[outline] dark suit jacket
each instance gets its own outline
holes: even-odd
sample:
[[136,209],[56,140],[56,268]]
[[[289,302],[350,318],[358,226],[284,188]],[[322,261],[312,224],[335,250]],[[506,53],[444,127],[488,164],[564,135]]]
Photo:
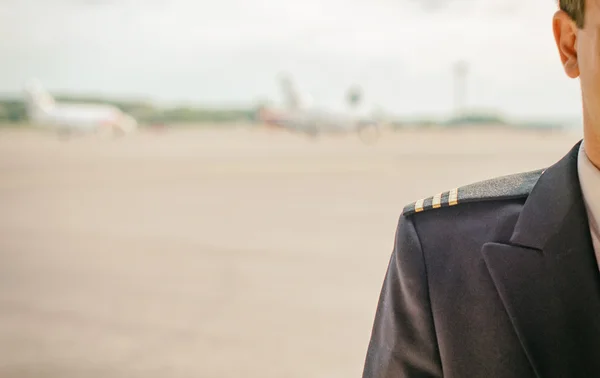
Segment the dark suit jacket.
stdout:
[[[489,181],[475,188],[478,195],[466,196],[455,205],[415,212],[414,205],[407,207],[399,222],[394,249],[380,296],[363,374],[363,378],[424,377],[471,378],[530,377],[600,377],[600,275],[595,257],[577,173],[578,143],[569,154],[531,181],[531,173]],[[460,193],[467,193],[474,189],[466,186]],[[488,187],[489,197],[480,190]],[[527,191],[524,183],[531,182]]]

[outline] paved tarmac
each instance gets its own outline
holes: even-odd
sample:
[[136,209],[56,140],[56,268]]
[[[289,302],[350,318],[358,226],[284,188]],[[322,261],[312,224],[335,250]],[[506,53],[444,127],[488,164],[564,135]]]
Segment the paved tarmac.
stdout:
[[64,141],[49,133],[20,130],[0,129],[0,377],[97,378],[245,377],[250,378],[344,378],[360,376],[380,287],[393,243],[396,222],[403,206],[408,202],[481,179],[547,166],[563,156],[578,139],[578,134],[546,134],[500,130],[406,131],[386,134],[376,145],[364,145],[353,135],[312,141],[296,135],[243,128],[222,130],[185,128],[160,132],[147,131],[117,141],[89,136]]

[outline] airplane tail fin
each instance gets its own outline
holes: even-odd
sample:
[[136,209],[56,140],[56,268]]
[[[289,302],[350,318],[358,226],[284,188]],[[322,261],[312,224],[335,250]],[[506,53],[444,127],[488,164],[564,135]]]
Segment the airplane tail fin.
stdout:
[[30,79],[25,86],[25,93],[27,109],[29,116],[33,118],[38,117],[52,108],[55,104],[54,98],[46,91],[37,79]]
[[300,96],[291,79],[288,75],[280,75],[280,86],[282,93],[284,97],[285,104],[288,109],[294,110],[298,109],[304,105]]

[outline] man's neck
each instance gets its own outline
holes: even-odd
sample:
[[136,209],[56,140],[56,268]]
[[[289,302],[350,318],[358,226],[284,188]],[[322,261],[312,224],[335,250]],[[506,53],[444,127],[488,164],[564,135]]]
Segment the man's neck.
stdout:
[[600,133],[596,132],[595,128],[589,127],[584,127],[584,133],[585,151],[587,156],[596,168],[600,169]]

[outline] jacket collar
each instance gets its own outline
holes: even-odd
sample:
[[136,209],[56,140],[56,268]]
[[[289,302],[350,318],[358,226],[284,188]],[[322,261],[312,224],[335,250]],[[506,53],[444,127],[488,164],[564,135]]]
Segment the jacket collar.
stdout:
[[543,172],[526,201],[517,222],[510,243],[541,250],[556,236],[564,225],[566,218],[570,211],[575,210],[578,214],[581,210],[585,211],[578,175],[577,164],[578,154],[581,142],[578,142],[568,154],[555,164]]
[[542,174],[525,203],[515,226],[513,234],[508,243],[486,243],[481,251],[487,267],[517,335],[537,377],[581,377],[596,376],[600,370],[600,360],[597,355],[600,348],[600,277],[592,246],[587,217],[577,173],[578,143],[566,156]]

